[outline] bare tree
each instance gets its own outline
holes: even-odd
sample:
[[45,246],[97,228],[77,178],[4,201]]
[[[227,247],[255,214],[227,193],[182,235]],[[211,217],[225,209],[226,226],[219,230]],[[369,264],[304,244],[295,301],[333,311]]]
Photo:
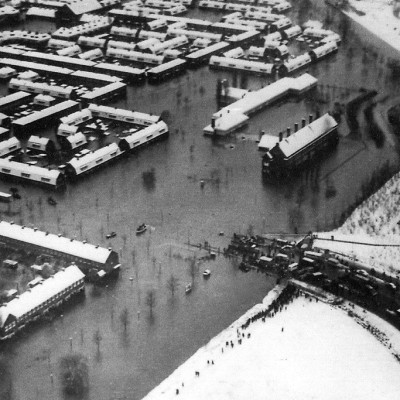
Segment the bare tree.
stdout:
[[124,331],[126,332],[128,323],[129,323],[129,312],[127,307],[126,307],[121,311],[120,315],[120,319],[121,323],[124,327]]
[[97,329],[94,334],[93,336],[93,340],[94,342],[97,346],[97,352],[100,353],[100,344],[102,340],[103,339],[99,329]]
[[170,291],[172,296],[174,296],[176,290],[179,283],[177,278],[176,278],[172,273],[167,282],[167,287]]
[[156,298],[154,289],[150,289],[149,291],[148,289],[146,296],[146,301],[145,299],[146,304],[149,308],[151,318],[153,315],[153,309],[155,306],[156,302]]
[[127,235],[128,234],[124,233],[121,235],[123,242],[123,247],[126,248],[127,239]]
[[1,360],[0,363],[0,375],[2,378],[0,381],[0,398],[6,400],[11,400],[14,398],[13,393],[13,387],[12,376],[9,370],[9,368],[5,361],[6,360]]
[[194,255],[189,261],[189,271],[192,281],[192,285],[194,284],[194,280],[197,272],[197,267],[196,258]]
[[83,355],[79,354],[70,354],[60,359],[60,370],[61,384],[63,389],[67,394],[80,395],[84,393],[88,389],[89,385],[89,377],[87,359]]

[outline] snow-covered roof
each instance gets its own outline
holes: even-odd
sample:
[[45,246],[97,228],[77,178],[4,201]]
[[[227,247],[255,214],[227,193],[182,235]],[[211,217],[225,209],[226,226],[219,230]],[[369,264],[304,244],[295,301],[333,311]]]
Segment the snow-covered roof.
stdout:
[[76,265],[72,265],[62,270],[31,289],[23,293],[18,297],[12,300],[0,308],[0,327],[3,327],[9,315],[19,318],[30,311],[34,309],[80,280],[84,279],[85,276]]
[[[33,228],[25,227],[4,221],[0,221],[0,236],[6,237],[34,245],[47,248],[52,250],[98,263],[106,263],[107,260],[112,251],[108,249],[91,244],[45,232]],[[28,168],[35,168],[32,166]]]
[[290,59],[284,62],[284,64],[288,70],[289,71],[297,68],[300,66],[307,64],[311,62],[311,58],[309,54],[307,53],[300,55],[292,59]]
[[79,15],[95,11],[102,9],[102,5],[96,0],[83,0],[79,1],[73,2],[65,5],[65,7],[69,8],[74,14]]
[[185,36],[178,36],[164,42],[159,43],[152,46],[151,46],[150,50],[154,53],[162,52],[164,50],[168,48],[172,48],[176,47],[181,46],[188,43],[189,42],[187,37]]
[[56,100],[55,99],[53,96],[47,95],[39,94],[34,97],[34,102],[35,104],[39,103],[50,103]]
[[61,130],[64,133],[75,134],[78,130],[79,128],[76,126],[74,126],[66,124],[60,124],[58,128],[58,134]]
[[67,141],[71,143],[73,149],[74,148],[78,146],[76,145],[80,146],[87,143],[86,137],[82,132],[78,132],[76,133],[71,135],[66,138]]
[[306,146],[311,143],[319,137],[337,127],[337,123],[333,117],[329,114],[325,114],[311,123],[293,134],[289,137],[282,140],[279,144],[281,150],[285,157],[289,157],[291,156]]
[[[90,71],[83,71],[79,70],[72,73],[71,76],[94,80],[112,83],[113,82],[118,82],[122,81],[122,79],[117,77],[111,76],[105,74],[89,72]],[[87,60],[80,60],[83,61],[89,61]]]
[[137,37],[141,39],[152,38],[156,38],[160,40],[165,40],[166,36],[166,33],[159,32],[155,31],[141,30],[138,33],[138,29],[133,29],[125,27],[121,27],[113,26],[111,29],[110,33],[114,35],[124,36],[135,37],[138,35]]
[[[53,169],[49,169],[33,165],[7,160],[9,159],[0,159],[0,169],[3,173],[7,170],[9,170],[10,175],[21,176],[21,174],[27,174],[32,176],[34,175],[40,179],[41,178],[47,178],[52,182],[56,182],[58,177],[60,176],[60,171]],[[2,231],[0,228],[0,236]]]
[[213,56],[210,59],[210,65],[227,67],[229,68],[233,68],[262,73],[271,74],[274,70],[275,67],[274,64],[267,63],[256,61],[234,58]]
[[90,164],[106,156],[108,156],[115,152],[119,153],[120,151],[118,146],[116,143],[112,143],[107,146],[101,148],[93,152],[91,152],[81,157],[75,157],[71,159],[67,164],[71,165],[77,172],[82,166]]
[[55,105],[34,113],[28,116],[20,118],[20,119],[14,121],[13,124],[22,125],[26,125],[31,123],[42,118],[49,116],[58,112],[64,110],[71,108],[79,104],[79,103],[76,102],[71,100],[66,100],[68,101],[65,101]]
[[49,138],[41,137],[33,135],[31,135],[28,141],[28,147],[33,144],[37,144],[45,147],[48,143],[50,140]]
[[86,108],[85,109],[72,113],[64,117],[60,118],[61,123],[64,124],[73,125],[78,124],[84,121],[92,118],[92,114],[90,110]]
[[73,45],[73,46],[68,47],[58,50],[57,49],[57,54],[61,56],[68,56],[77,54],[82,52],[81,48],[77,45]]
[[10,153],[12,151],[14,151],[21,148],[21,144],[19,140],[15,137],[12,137],[7,140],[3,141],[0,142],[0,156],[3,156]]
[[95,99],[100,96],[119,90],[126,87],[127,86],[125,83],[121,82],[114,82],[102,87],[96,89],[83,95],[82,98],[83,99],[91,101],[91,100]]
[[123,65],[118,65],[110,63],[99,63],[96,65],[96,69],[98,69],[110,71],[120,72],[137,75],[143,74],[144,70],[139,68]]
[[236,47],[224,53],[223,54],[224,57],[232,58],[236,58],[243,57],[244,55],[244,50],[240,47]]
[[103,57],[103,51],[102,53],[101,49],[93,49],[91,50],[85,51],[84,53],[78,54],[78,57],[83,59],[86,60],[93,60],[96,58]]
[[149,135],[156,134],[162,131],[163,132],[167,132],[168,128],[164,121],[160,121],[157,123],[152,125],[138,131],[120,140],[126,140],[127,144],[132,144],[137,141]]
[[12,66],[18,68],[22,68],[36,70],[42,72],[48,72],[52,74],[59,73],[57,74],[68,75],[74,71],[68,68],[59,67],[42,63],[18,60],[11,58],[0,58],[0,64]]
[[27,70],[27,71],[22,72],[18,74],[18,79],[23,80],[33,80],[39,78],[39,74],[36,72],[31,70]]
[[229,114],[226,114],[220,118],[216,119],[215,124],[215,131],[218,133],[225,134],[230,132],[237,127],[242,124],[246,122],[249,118],[248,116],[239,112],[233,112]]
[[32,7],[30,8],[29,8],[26,14],[28,16],[38,16],[50,18],[55,18],[56,9],[55,11],[55,9],[39,7]]
[[170,35],[179,36],[177,35],[182,35],[186,36],[191,39],[199,38],[203,38],[208,39],[214,42],[219,41],[222,39],[222,34],[213,33],[211,32],[207,32],[197,31],[179,28],[169,28],[167,32]]
[[12,94],[0,98],[0,107],[4,107],[6,105],[15,101],[18,101],[27,98],[32,97],[30,96],[32,95],[22,91],[19,91]]
[[223,50],[224,49],[229,46],[229,43],[223,41],[214,44],[208,47],[194,52],[186,56],[189,59],[194,59],[199,58],[205,55],[207,55],[215,51]]
[[[77,58],[46,53],[34,51],[26,52],[26,57],[46,62],[46,60],[51,61],[58,62],[62,64],[72,64],[78,67],[83,67],[88,68],[93,67],[96,63],[92,61],[88,60],[84,60]],[[71,47],[71,42],[69,42],[67,47]]]
[[160,116],[134,111],[106,106],[94,104],[90,104],[88,108],[93,113],[99,113],[106,117],[111,116],[112,118],[116,118],[120,117],[130,123],[130,119],[134,120],[135,123],[140,123],[140,121],[144,121],[146,125],[156,123],[160,120]]
[[273,148],[279,141],[279,137],[268,134],[264,134],[261,138],[259,143],[258,145],[258,149],[261,150],[265,150]]
[[149,70],[148,73],[160,73],[166,70],[173,68],[177,66],[186,64],[186,61],[182,59],[176,59],[165,63],[164,63]]
[[58,86],[53,86],[48,84],[44,82],[33,82],[29,80],[23,79],[18,79],[14,78],[10,80],[9,85],[12,88],[16,88],[30,92],[47,91],[55,95],[61,96],[65,98],[69,98],[75,87],[70,86],[66,87]]

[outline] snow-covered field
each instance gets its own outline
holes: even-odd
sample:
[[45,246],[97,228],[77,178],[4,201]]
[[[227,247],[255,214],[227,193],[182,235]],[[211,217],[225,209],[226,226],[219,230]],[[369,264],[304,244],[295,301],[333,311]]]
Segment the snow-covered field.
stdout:
[[[251,324],[245,331],[245,337],[239,346],[236,329],[234,331],[233,347],[225,343],[232,335],[233,325],[202,348],[145,397],[146,400],[161,399],[222,400],[251,399],[297,400],[324,399],[378,400],[398,399],[400,391],[400,364],[391,353],[393,347],[386,342],[386,347],[382,345],[372,333],[358,323],[344,311],[324,303],[299,297],[285,309],[264,322],[260,319]],[[389,340],[400,349],[400,333],[383,321],[379,320],[380,331],[389,330]],[[361,319],[365,316],[360,308]]]
[[[396,50],[400,52],[400,21],[393,13],[393,6],[391,1],[385,0],[349,0],[349,3],[353,10],[342,11],[349,17],[363,26],[371,32],[380,38]],[[366,15],[359,15],[364,12]],[[360,13],[358,13],[354,10],[358,10]]]
[[318,238],[330,238],[332,235],[336,239],[356,242],[399,245],[399,247],[379,246],[369,246],[331,241],[317,240],[314,242],[314,246],[352,255],[363,262],[378,270],[382,269],[390,273],[400,273],[400,227],[399,223],[400,219],[400,172],[394,176],[379,190],[359,206],[350,216],[340,228],[335,231],[326,233],[317,233]]

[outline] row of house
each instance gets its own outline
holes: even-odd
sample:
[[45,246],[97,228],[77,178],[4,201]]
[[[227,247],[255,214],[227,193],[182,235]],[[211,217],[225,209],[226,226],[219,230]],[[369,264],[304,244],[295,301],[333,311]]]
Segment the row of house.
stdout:
[[29,324],[43,317],[47,313],[67,301],[73,296],[84,292],[85,288],[84,280],[85,276],[76,265],[73,265],[61,270],[46,280],[41,280],[37,285],[23,293],[4,305],[0,306],[0,340],[8,339],[14,336],[18,332],[24,329]]

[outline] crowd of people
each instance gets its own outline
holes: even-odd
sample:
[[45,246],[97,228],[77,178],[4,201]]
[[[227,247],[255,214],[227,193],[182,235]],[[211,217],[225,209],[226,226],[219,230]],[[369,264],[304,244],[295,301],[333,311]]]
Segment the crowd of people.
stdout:
[[[236,329],[236,340],[226,340],[225,345],[221,347],[221,353],[226,352],[235,347],[235,345],[242,345],[243,341],[251,338],[251,332],[244,332],[251,324],[261,319],[264,323],[267,318],[272,318],[279,312],[286,308],[288,304],[301,295],[301,293],[299,289],[292,285],[287,285],[282,290],[276,299],[272,300],[270,304],[246,320],[246,322]],[[215,365],[215,360],[210,358],[207,361],[207,366],[211,367],[211,366]],[[183,381],[180,388],[176,388],[175,391],[176,395],[179,395],[181,390],[185,387]],[[200,370],[194,370],[195,377],[200,377]],[[284,331],[284,327],[282,327],[282,332]],[[307,293],[305,297],[308,297]]]

